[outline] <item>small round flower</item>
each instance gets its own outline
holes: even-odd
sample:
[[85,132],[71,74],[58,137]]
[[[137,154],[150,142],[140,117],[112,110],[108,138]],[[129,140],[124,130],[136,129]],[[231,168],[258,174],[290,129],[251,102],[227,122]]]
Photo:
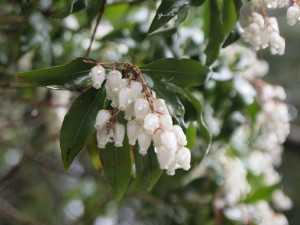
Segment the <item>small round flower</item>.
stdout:
[[113,144],[117,147],[119,147],[123,146],[123,142],[125,134],[125,126],[123,124],[117,123],[114,126],[114,138],[113,136],[114,142],[116,144]]
[[159,120],[161,127],[165,130],[172,130],[173,123],[172,118],[169,114],[163,114],[165,115],[161,115],[159,118]]
[[159,123],[159,118],[157,114],[155,113],[149,113],[145,116],[144,120],[143,127],[148,133],[152,135],[157,128],[159,128],[160,124]]
[[101,111],[100,109],[98,113],[97,113],[95,125],[95,129],[97,129],[98,130],[103,128],[110,119],[111,118],[111,114],[109,110],[106,110],[102,109]]
[[160,147],[156,147],[157,156],[159,164],[161,169],[168,169],[168,168],[172,161],[174,161],[175,157],[175,151],[171,151],[167,148],[164,146],[158,146]]
[[100,65],[98,65],[94,67],[91,70],[90,74],[92,81],[92,86],[97,89],[99,89],[102,85],[102,84],[106,77],[105,74],[105,69]]

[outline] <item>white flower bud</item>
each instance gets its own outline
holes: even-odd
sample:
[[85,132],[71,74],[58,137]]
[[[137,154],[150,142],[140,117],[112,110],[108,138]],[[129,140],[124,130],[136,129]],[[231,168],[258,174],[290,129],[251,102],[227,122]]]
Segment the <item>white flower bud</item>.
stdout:
[[114,140],[115,144],[113,144],[117,147],[119,147],[123,146],[123,142],[125,134],[125,127],[124,125],[120,123],[116,123],[114,127]]
[[177,141],[178,144],[182,146],[183,146],[187,145],[187,141],[186,136],[183,131],[181,127],[178,125],[174,125],[172,128],[172,130],[174,133],[176,137]]
[[253,22],[257,24],[260,28],[260,29],[264,28],[264,19],[262,15],[256,12],[253,12],[252,17]]
[[135,145],[136,143],[136,141],[141,130],[141,127],[137,121],[133,120],[127,123],[127,134],[130,146],[131,145]]
[[98,65],[92,68],[90,73],[93,87],[97,89],[99,89],[102,85],[102,84],[106,77],[105,76],[105,69],[100,65]]
[[113,70],[108,73],[107,78],[106,86],[107,94],[108,99],[112,100],[111,99],[114,94],[118,94],[121,88],[126,86],[126,79],[122,79],[122,75],[121,72],[117,71],[118,70]]
[[146,131],[150,134],[152,135],[157,128],[159,128],[160,124],[159,126],[159,118],[157,114],[155,113],[149,113],[145,116],[143,126]]
[[294,5],[288,8],[287,13],[287,21],[290,26],[294,25],[295,23],[296,25],[297,20],[300,15],[300,10],[298,5],[296,4],[294,4]]
[[169,112],[166,105],[165,101],[162,99],[156,99],[153,103],[154,110],[159,113],[164,114],[169,114]]
[[175,171],[177,168],[176,164],[176,160],[174,159],[170,164],[167,169],[167,174],[171,176],[175,175]]
[[161,127],[165,130],[172,130],[173,123],[172,118],[169,114],[163,114],[165,115],[161,115],[159,118],[159,120]]
[[150,136],[147,132],[143,131],[138,135],[138,138],[139,152],[142,156],[143,155],[147,154],[147,151],[150,146],[151,142],[151,134]]
[[97,139],[98,147],[101,148],[105,148],[106,144],[109,142],[111,142],[112,133],[106,129],[106,127],[101,128],[103,129],[97,130]]
[[175,151],[171,151],[164,146],[159,146],[161,147],[156,147],[157,156],[159,164],[161,169],[168,169],[169,165],[175,160]]
[[132,103],[128,106],[127,107],[125,111],[125,115],[124,118],[128,121],[132,120],[132,118],[134,114],[134,104]]
[[164,146],[171,151],[175,151],[177,148],[177,142],[176,137],[174,133],[170,131],[163,131],[161,135],[160,136],[160,140],[163,146]]
[[162,143],[160,137],[163,131],[161,130],[163,129],[159,129],[155,130],[155,131],[153,135],[153,142],[155,147],[158,147],[162,145]]
[[128,106],[134,101],[132,101],[132,97],[131,93],[132,95],[131,89],[127,87],[124,87],[120,90],[119,95],[119,107],[118,107],[121,111],[125,111]]
[[130,83],[130,87],[132,90],[132,96],[133,100],[135,100],[139,98],[141,96],[143,88],[142,87],[141,83],[140,83],[136,81],[131,81]]
[[143,121],[147,113],[149,112],[150,108],[149,103],[146,99],[142,98],[138,98],[134,104],[134,112],[137,120],[139,121]]
[[189,149],[185,147],[182,147],[178,149],[176,153],[177,163],[178,165],[179,163],[179,166],[185,170],[189,170],[191,166],[190,167],[191,158],[191,154]]
[[111,118],[111,114],[109,110],[106,110],[102,109],[101,111],[100,109],[98,113],[97,113],[95,125],[94,127],[98,130],[103,128],[110,119]]
[[277,54],[281,55],[284,54],[285,48],[285,40],[280,36],[278,32],[274,31],[271,35],[270,38],[269,42],[270,42],[271,53],[273,54]]

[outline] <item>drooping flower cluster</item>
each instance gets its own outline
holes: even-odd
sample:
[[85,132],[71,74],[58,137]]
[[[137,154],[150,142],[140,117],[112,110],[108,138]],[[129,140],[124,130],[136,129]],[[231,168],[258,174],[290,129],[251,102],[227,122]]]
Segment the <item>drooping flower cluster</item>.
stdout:
[[256,12],[253,12],[250,17],[250,23],[244,28],[244,32],[243,36],[245,41],[250,43],[256,50],[263,49],[269,47],[272,54],[284,55],[285,49],[285,42],[284,38],[280,36],[277,20],[275,17],[265,18],[260,14]]
[[[122,147],[126,129],[129,145],[135,145],[138,141],[139,153],[143,155],[147,154],[147,152],[152,142],[155,148],[159,163],[161,169],[165,169],[169,175],[174,175],[176,169],[181,168],[187,171],[190,167],[191,154],[189,149],[185,147],[187,143],[186,137],[181,127],[177,125],[173,125],[172,117],[169,112],[164,100],[156,97],[155,92],[151,91],[144,81],[140,72],[137,77],[124,77],[120,71],[116,70],[112,70],[106,75],[104,67],[98,65],[93,67],[90,74],[94,88],[99,89],[106,79],[105,87],[107,95],[107,99],[111,101],[112,110],[103,109],[98,112],[96,119],[95,127],[97,131],[98,148],[105,148],[107,143],[114,142],[115,147]],[[128,122],[126,127],[122,124],[117,122],[117,114],[122,111],[125,113],[125,118]],[[142,80],[139,83],[138,79]],[[138,69],[134,67],[135,71]]]

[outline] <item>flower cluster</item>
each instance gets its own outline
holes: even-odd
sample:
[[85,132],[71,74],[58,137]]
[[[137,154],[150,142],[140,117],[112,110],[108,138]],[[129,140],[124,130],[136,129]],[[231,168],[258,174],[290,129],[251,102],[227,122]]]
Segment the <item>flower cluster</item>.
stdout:
[[274,54],[283,55],[285,51],[285,42],[284,38],[280,36],[278,24],[276,18],[272,17],[268,18],[269,17],[265,18],[260,14],[256,12],[253,12],[250,17],[250,23],[244,28],[244,32],[243,36],[245,41],[250,43],[256,50],[263,49],[270,47],[271,53]]
[[[185,147],[187,143],[186,137],[181,127],[177,125],[173,125],[172,117],[169,112],[164,100],[156,97],[155,92],[151,91],[145,82],[138,68],[131,66],[129,70],[133,70],[137,74],[135,77],[129,76],[123,77],[122,73],[116,69],[111,71],[106,75],[104,67],[98,65],[93,67],[90,73],[94,89],[99,89],[104,81],[106,80],[105,86],[107,95],[107,99],[111,101],[112,110],[103,109],[98,112],[96,119],[95,127],[97,131],[98,148],[105,148],[107,143],[114,142],[115,147],[121,147],[123,142],[126,130],[128,139],[130,145],[135,145],[138,141],[139,150],[139,154],[146,155],[152,141],[155,148],[159,163],[161,169],[165,169],[169,175],[174,175],[176,169],[180,168],[187,170],[190,168],[191,154],[189,149]],[[117,116],[122,110],[125,114],[125,119],[128,120],[126,129],[124,125],[117,122]],[[142,80],[139,83],[138,79]]]

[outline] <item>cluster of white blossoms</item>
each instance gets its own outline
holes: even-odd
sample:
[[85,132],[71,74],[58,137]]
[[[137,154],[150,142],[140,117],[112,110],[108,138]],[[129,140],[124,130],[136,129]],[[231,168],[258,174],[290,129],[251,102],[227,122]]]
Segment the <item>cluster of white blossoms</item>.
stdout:
[[[130,145],[135,145],[138,141],[139,152],[142,156],[146,154],[152,142],[155,148],[159,163],[161,169],[167,170],[167,174],[171,175],[175,175],[175,170],[181,168],[188,171],[190,168],[191,154],[189,149],[185,147],[187,144],[187,139],[181,127],[173,124],[172,117],[169,112],[164,100],[156,97],[155,92],[151,91],[144,82],[138,82],[137,80],[123,77],[121,72],[117,70],[112,70],[106,75],[104,67],[97,65],[91,69],[90,73],[92,82],[94,88],[99,89],[104,81],[106,80],[105,86],[107,95],[107,99],[111,101],[112,110],[103,109],[99,111],[96,118],[95,127],[97,131],[98,148],[105,148],[107,143],[114,142],[115,147],[121,147],[123,142],[126,130],[128,139]],[[122,111],[125,113],[125,119],[128,120],[126,129],[124,125],[117,122],[116,115]]]
[[[264,0],[265,3],[268,8],[274,8],[272,9],[287,7],[285,6],[289,6],[286,17],[287,19],[287,23],[291,26],[295,24],[296,24],[297,20],[299,20],[300,15],[299,2],[298,0]],[[290,7],[290,2],[292,2],[292,4]]]
[[248,25],[244,29],[243,37],[245,41],[250,43],[256,50],[263,49],[269,47],[272,54],[284,55],[285,49],[285,42],[284,38],[280,36],[277,20],[275,17],[265,18],[260,14],[256,12],[253,12],[250,17],[250,21]]

